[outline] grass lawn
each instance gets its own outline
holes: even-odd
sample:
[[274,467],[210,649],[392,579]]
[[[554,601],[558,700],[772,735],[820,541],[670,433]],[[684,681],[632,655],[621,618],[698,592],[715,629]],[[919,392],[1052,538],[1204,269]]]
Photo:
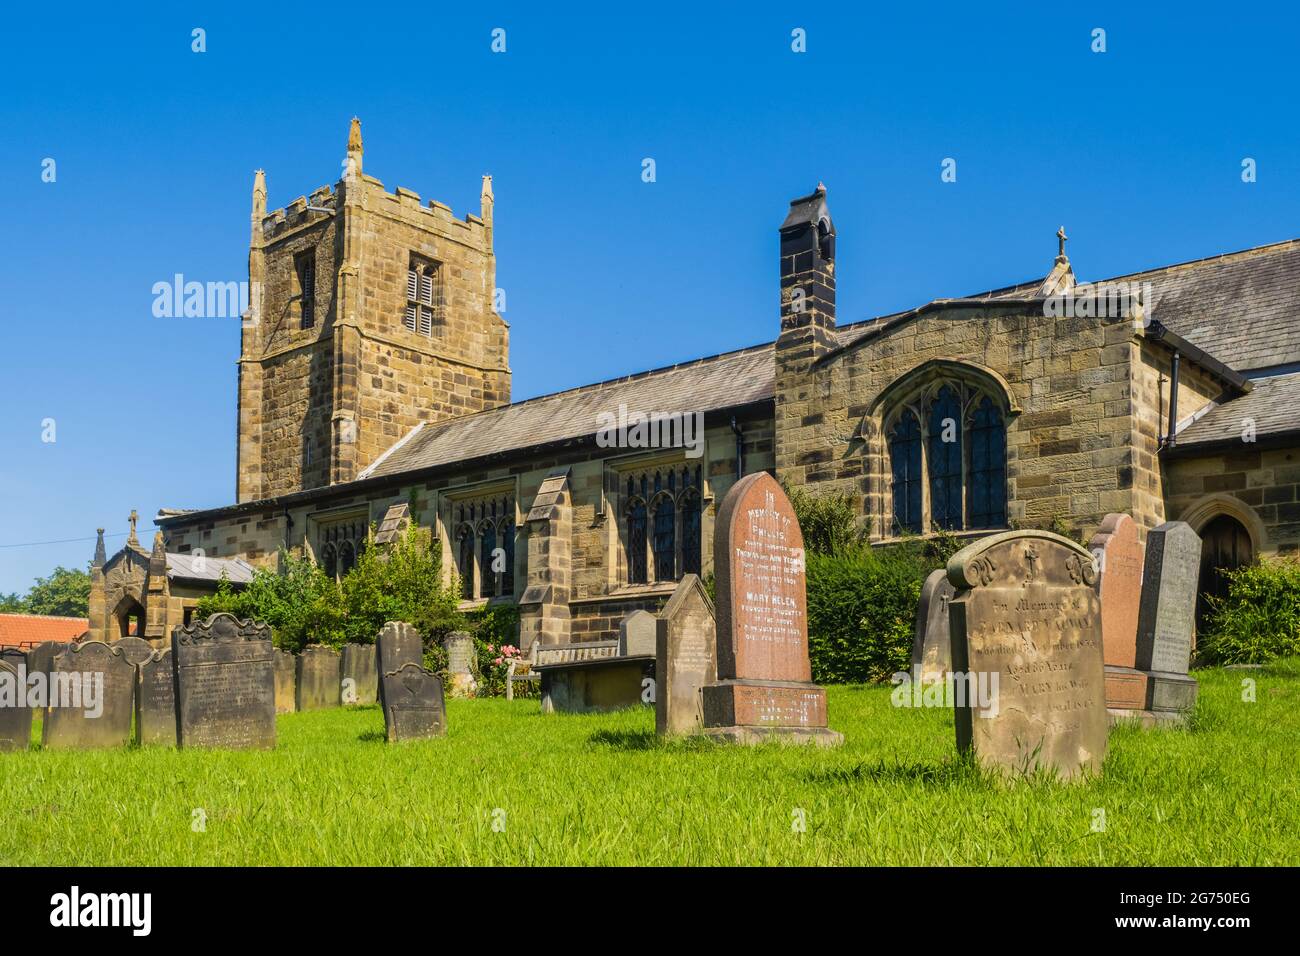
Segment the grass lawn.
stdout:
[[[729,748],[698,741],[659,743],[649,709],[593,716],[541,716],[536,700],[449,701],[450,735],[440,740],[385,744],[381,711],[374,707],[284,715],[279,720],[280,747],[274,752],[207,752],[133,748],[98,752],[27,752],[0,755],[0,865],[266,864],[346,865],[367,864],[956,864],[1267,865],[1300,863],[1300,661],[1290,660],[1260,671],[1202,670],[1199,709],[1189,730],[1115,729],[1103,778],[1071,786],[1039,782],[1000,787],[956,760],[949,712],[893,708],[887,687],[830,687],[830,723],[848,738],[838,751],[787,747]],[[1256,680],[1256,702],[1242,702],[1242,679]],[[190,826],[197,807],[207,815],[204,833]],[[1105,832],[1092,832],[1097,809],[1105,811]],[[505,810],[503,831],[492,828],[495,809]],[[806,832],[794,832],[797,810],[803,810]]]

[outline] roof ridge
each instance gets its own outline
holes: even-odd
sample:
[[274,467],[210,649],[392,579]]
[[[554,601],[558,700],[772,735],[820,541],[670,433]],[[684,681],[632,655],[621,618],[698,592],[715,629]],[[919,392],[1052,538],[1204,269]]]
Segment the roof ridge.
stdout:
[[87,621],[88,617],[83,617],[56,615],[44,615],[25,612],[0,612],[0,617],[15,617],[34,618],[43,620]]

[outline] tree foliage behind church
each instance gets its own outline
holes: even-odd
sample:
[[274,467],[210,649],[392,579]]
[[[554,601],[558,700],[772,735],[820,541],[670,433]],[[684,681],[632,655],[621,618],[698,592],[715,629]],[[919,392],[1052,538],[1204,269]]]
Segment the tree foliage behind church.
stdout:
[[59,566],[46,577],[36,579],[32,587],[24,597],[14,594],[0,596],[0,613],[22,613],[47,616],[87,617],[90,588],[90,577],[86,571],[70,569]]

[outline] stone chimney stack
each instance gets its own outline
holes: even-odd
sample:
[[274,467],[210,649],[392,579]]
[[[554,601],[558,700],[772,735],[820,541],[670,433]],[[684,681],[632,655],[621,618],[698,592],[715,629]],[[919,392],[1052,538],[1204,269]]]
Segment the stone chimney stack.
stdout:
[[820,184],[812,194],[791,201],[788,215],[780,228],[780,306],[781,326],[776,348],[778,401],[782,391],[779,384],[782,379],[802,376],[815,360],[835,346],[834,330],[836,326],[835,231],[827,206],[825,185]]

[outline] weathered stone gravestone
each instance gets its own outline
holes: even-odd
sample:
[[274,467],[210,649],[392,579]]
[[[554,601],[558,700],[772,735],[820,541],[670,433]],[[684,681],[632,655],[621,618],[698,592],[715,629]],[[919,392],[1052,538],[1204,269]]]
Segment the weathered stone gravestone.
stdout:
[[446,733],[446,717],[442,683],[435,674],[415,664],[409,662],[383,676],[384,711],[387,741],[394,741],[441,736]]
[[175,689],[175,676],[171,647],[160,651],[153,651],[148,658],[137,665],[136,711],[136,741],[142,745],[177,746],[177,719]]
[[1100,605],[1095,588],[1096,572],[1092,555],[1070,539],[1044,531],[1015,531],[984,537],[951,557],[947,574],[956,591],[949,608],[953,666],[956,688],[955,719],[958,750],[972,752],[980,764],[1007,776],[1049,767],[1066,778],[1100,770],[1106,751],[1108,727],[1105,705]]
[[811,683],[803,538],[789,500],[774,478],[763,472],[744,477],[728,491],[717,514],[714,545],[717,605],[717,681],[702,688],[704,732],[719,739],[748,744],[774,739],[838,746],[844,737],[828,728],[825,690]]
[[717,681],[715,613],[698,575],[685,574],[655,622],[657,633],[655,702],[656,710],[656,732],[662,735],[693,734],[703,730],[702,687]]
[[341,657],[338,651],[324,645],[312,645],[303,649],[297,657],[296,680],[296,702],[298,711],[338,707],[342,705],[341,668]]
[[621,619],[619,629],[619,652],[621,656],[655,656],[657,646],[658,620],[656,615],[646,610],[636,610],[626,615]]
[[1138,538],[1138,526],[1129,515],[1112,513],[1107,515],[1098,531],[1089,542],[1088,548],[1094,557],[1097,571],[1097,589],[1100,601],[1107,704],[1108,708],[1125,710],[1145,708],[1147,675],[1135,668],[1138,615],[1143,573],[1143,550]]
[[290,713],[296,711],[296,662],[293,654],[278,648],[274,650],[275,700],[276,713]]
[[344,646],[341,658],[342,694],[342,702],[346,704],[367,705],[375,703],[378,691],[378,680],[376,646],[350,643]]
[[276,744],[274,659],[270,626],[258,622],[239,620],[227,612],[212,615],[207,621],[173,629],[172,650],[178,713],[178,746],[241,749],[272,749]]
[[133,636],[128,636],[111,643],[133,666],[138,666],[150,658],[155,649],[149,641]]
[[477,691],[477,682],[474,671],[475,659],[475,649],[473,639],[469,632],[457,631],[449,634],[443,641],[448,657],[448,673],[450,682],[449,695],[454,698],[473,698]]
[[135,691],[136,669],[117,648],[103,642],[87,641],[70,646],[54,657],[42,730],[42,746],[51,749],[65,749],[121,746],[130,743]]
[[385,624],[376,638],[377,667],[380,678],[379,689],[381,704],[383,700],[383,677],[410,662],[418,666],[423,666],[423,646],[422,639],[417,630],[409,623],[389,621]]
[[912,655],[913,679],[929,682],[944,680],[951,669],[951,649],[948,604],[956,591],[948,581],[946,569],[937,569],[928,576],[921,590]]
[[1195,680],[1187,676],[1195,630],[1195,610],[1202,541],[1186,522],[1172,521],[1161,525],[1147,534],[1144,576],[1138,615],[1135,668],[1147,672],[1146,708],[1158,712],[1186,712],[1194,706],[1198,687]]
[[53,672],[55,656],[68,648],[69,644],[60,642],[46,641],[27,651],[27,666],[29,674],[42,673],[48,675]]
[[5,662],[16,668],[21,665],[25,672],[28,668],[28,659],[27,652],[20,648],[8,646],[0,648],[0,662]]
[[21,661],[16,661],[15,655],[7,654],[0,658],[0,751],[25,750],[29,748],[32,728],[32,711],[29,705],[27,674],[25,655]]

